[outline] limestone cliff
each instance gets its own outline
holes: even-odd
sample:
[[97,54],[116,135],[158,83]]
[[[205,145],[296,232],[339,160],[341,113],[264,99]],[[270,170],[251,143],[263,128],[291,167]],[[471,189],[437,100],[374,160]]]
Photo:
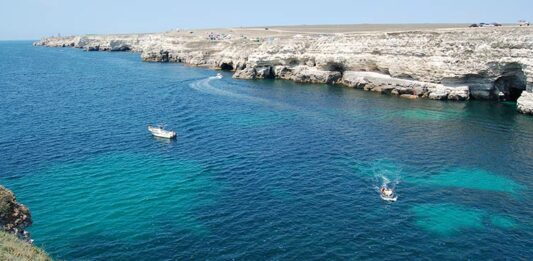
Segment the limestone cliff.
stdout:
[[311,83],[343,84],[350,87],[413,98],[419,97],[441,100],[493,99],[518,100],[518,109],[524,113],[533,113],[533,28],[508,26],[495,28],[461,28],[418,30],[328,33],[301,33],[293,32],[245,30],[234,29],[224,30],[223,39],[213,40],[204,31],[127,35],[91,35],[44,39],[34,44],[57,47],[76,47],[91,51],[102,50],[139,52],[144,61],[157,62],[182,62],[187,64],[235,71],[234,78],[247,79],[276,78]]

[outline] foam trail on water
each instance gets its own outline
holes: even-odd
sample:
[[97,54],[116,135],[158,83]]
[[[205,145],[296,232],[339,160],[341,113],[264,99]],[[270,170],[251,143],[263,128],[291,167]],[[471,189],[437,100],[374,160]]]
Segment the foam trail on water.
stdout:
[[[226,88],[217,88],[211,84],[213,80],[218,80],[217,76],[212,76],[207,78],[195,81],[189,84],[190,87],[195,90],[206,94],[230,97],[237,100],[244,101],[276,108],[281,109],[295,111],[298,115],[308,117],[313,119],[313,121],[322,121],[329,122],[330,120],[329,116],[319,111],[315,111],[307,109],[297,106],[279,102],[263,98],[253,96],[246,94],[241,93],[237,93]],[[337,126],[334,124],[329,124],[331,130],[335,130],[341,133],[345,133],[345,128]]]
[[374,177],[375,183],[374,187],[376,190],[376,191],[380,192],[381,187],[387,187],[391,189],[395,190],[397,185],[400,183],[400,179],[397,175],[394,180],[392,180],[384,174],[382,173],[377,173]]
[[211,83],[214,80],[218,77],[213,76],[205,79],[199,80],[194,82],[189,85],[194,90],[205,93],[214,95],[230,97],[251,102],[262,104],[270,106],[285,108],[289,109],[292,106],[282,103],[276,102],[266,99],[252,96],[244,94],[237,93],[227,90],[214,87]]

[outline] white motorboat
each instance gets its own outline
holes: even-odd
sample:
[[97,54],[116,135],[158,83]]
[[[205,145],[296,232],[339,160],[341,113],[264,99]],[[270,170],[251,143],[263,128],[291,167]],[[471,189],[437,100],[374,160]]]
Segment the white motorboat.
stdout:
[[380,195],[382,199],[386,201],[393,202],[397,201],[397,196],[392,189],[385,187],[387,186],[382,186],[380,190]]
[[169,139],[172,139],[176,137],[176,132],[174,131],[165,130],[162,126],[157,126],[155,127],[151,125],[148,125],[148,129],[151,133],[153,135],[157,137]]
[[217,73],[216,77],[215,75],[215,78],[220,79],[224,78],[222,77],[224,76],[220,73]]

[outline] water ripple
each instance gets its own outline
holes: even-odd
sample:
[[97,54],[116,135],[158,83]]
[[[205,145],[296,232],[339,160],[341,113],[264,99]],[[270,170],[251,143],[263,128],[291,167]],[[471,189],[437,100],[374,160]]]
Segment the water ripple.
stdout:
[[[141,63],[137,54],[86,52],[69,49],[35,48],[26,43],[0,43],[0,88],[6,96],[0,102],[3,123],[0,127],[0,182],[15,191],[19,200],[30,207],[34,222],[32,232],[37,244],[60,260],[173,260],[238,259],[251,260],[276,259],[376,259],[531,259],[532,208],[527,202],[533,198],[531,173],[533,169],[533,119],[516,113],[514,106],[498,103],[470,101],[465,103],[418,100],[412,101],[329,85],[306,85],[277,80],[236,81],[228,74],[221,80],[212,79],[213,71],[174,64]],[[175,141],[154,138],[146,130],[147,123],[164,123],[179,134]],[[386,178],[395,185],[400,200],[392,204],[382,201],[376,190]]]

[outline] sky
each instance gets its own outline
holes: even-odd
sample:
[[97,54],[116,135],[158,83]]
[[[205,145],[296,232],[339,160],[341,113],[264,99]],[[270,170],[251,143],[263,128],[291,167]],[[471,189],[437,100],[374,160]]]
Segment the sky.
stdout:
[[38,39],[42,37],[59,34],[64,35],[89,34],[157,32],[178,28],[208,28],[315,24],[410,23],[466,23],[487,22],[514,23],[521,19],[533,21],[533,0],[358,0],[270,0],[266,1],[232,0],[221,1],[211,0],[191,0],[187,1],[169,0],[53,0],[0,0],[0,40]]

